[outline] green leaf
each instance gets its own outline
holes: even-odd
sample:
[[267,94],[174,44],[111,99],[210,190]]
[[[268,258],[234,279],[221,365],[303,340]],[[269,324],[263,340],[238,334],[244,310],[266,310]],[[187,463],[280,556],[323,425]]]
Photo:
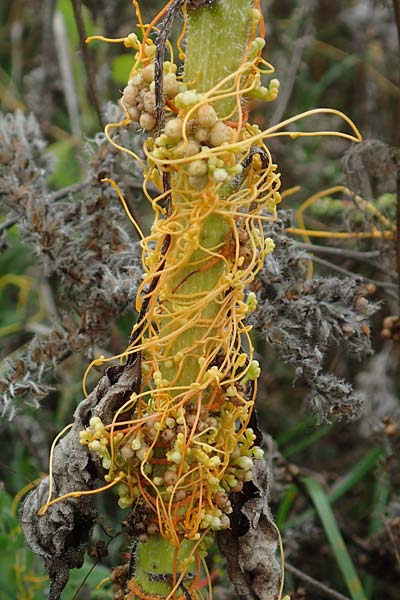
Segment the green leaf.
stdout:
[[79,180],[81,173],[81,169],[76,156],[76,149],[71,139],[65,139],[52,143],[48,148],[48,152],[52,154],[56,159],[56,164],[54,172],[49,178],[48,182],[51,187],[60,188],[65,187]]
[[130,54],[124,54],[118,56],[113,59],[112,64],[112,72],[114,80],[119,84],[125,86],[128,80],[129,74],[133,66],[135,61],[134,57]]
[[279,433],[276,438],[279,447],[287,443],[295,437],[311,428],[314,428],[316,424],[316,418],[314,415],[310,415],[305,419],[301,421],[296,423],[296,425],[284,431]]
[[[374,448],[356,464],[354,466],[348,473],[337,481],[332,487],[327,496],[331,504],[335,502],[344,495],[370,472],[375,466],[383,453],[382,448]],[[313,508],[310,508],[292,519],[281,528],[284,531],[290,528],[295,528],[307,519],[313,516],[315,512]]]
[[281,454],[285,458],[287,458],[302,451],[307,448],[326,435],[333,429],[334,425],[333,424],[329,424],[320,427],[307,436],[295,443],[287,449],[282,450]]
[[333,554],[345,581],[352,600],[367,600],[359,578],[346,546],[330,504],[328,497],[319,482],[310,477],[303,477],[302,481],[310,496],[320,519],[327,537]]

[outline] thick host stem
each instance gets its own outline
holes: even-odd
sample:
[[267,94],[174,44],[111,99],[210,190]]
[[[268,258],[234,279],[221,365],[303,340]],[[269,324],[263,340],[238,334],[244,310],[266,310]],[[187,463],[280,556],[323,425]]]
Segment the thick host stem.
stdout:
[[[252,0],[218,0],[212,5],[190,10],[188,17],[188,31],[184,78],[186,82],[192,82],[198,92],[206,92],[227,76],[237,70],[245,58],[250,31]],[[227,267],[222,260],[211,261],[210,256],[203,248],[220,252],[227,243],[229,228],[228,222],[219,215],[211,212],[204,220],[200,229],[192,234],[198,235],[202,248],[195,250],[186,263],[169,277],[162,278],[162,285],[174,298],[174,292],[184,295],[207,293],[213,290]],[[182,564],[193,549],[194,542],[182,542],[178,549],[160,536],[154,536],[148,543],[138,543],[136,579],[143,592],[150,595],[171,593],[172,585],[166,578],[157,580],[146,573],[153,572],[155,564],[159,573],[172,573],[174,564]],[[199,371],[199,359],[209,350],[212,343],[213,332],[195,325],[174,339],[165,354],[172,355],[183,354],[180,373],[176,379],[176,364],[162,364],[162,356],[156,357],[161,365],[162,377],[178,386],[189,386],[195,381]],[[213,105],[221,118],[235,111],[236,101],[235,97],[219,101]],[[221,298],[215,298],[201,311],[205,321],[215,318],[218,314]],[[173,237],[167,254],[165,266],[166,271],[178,255],[179,239]],[[184,207],[184,200],[175,189],[180,179],[177,173],[172,178],[172,197],[175,208]],[[168,307],[174,314],[179,308],[179,302],[172,301]],[[168,336],[173,328],[179,327],[175,320],[170,329],[166,328],[164,335]],[[221,91],[235,85],[232,79]],[[177,598],[183,595],[181,589],[175,593]],[[192,263],[198,263],[201,267],[193,269]],[[189,567],[189,572],[194,567],[193,562]],[[182,215],[182,227],[186,217]],[[194,228],[199,224],[193,223]]]
[[[235,72],[241,64],[245,55],[249,37],[251,18],[251,0],[216,0],[215,4],[191,10],[188,16],[188,33],[184,75],[187,82],[193,82],[198,92],[206,92],[228,75]],[[222,118],[235,108],[236,98],[230,98],[219,101],[214,107]],[[229,82],[226,87],[233,84]]]

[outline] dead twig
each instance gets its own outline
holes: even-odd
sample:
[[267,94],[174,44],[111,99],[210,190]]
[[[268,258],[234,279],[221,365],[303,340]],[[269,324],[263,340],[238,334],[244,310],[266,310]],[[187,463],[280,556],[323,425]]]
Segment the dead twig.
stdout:
[[[396,222],[396,247],[397,269],[399,284],[399,292],[400,290],[400,160],[399,162],[397,172],[397,199]],[[395,20],[398,37],[399,53],[400,58],[400,0],[393,0],[393,4],[395,16]],[[397,102],[398,106],[397,115],[397,127],[396,142],[400,147],[400,96]]]
[[95,77],[95,73],[93,61],[86,42],[86,30],[84,22],[82,18],[81,9],[81,0],[72,0],[72,5],[75,19],[79,35],[80,44],[80,48],[88,80],[88,90],[90,99],[95,109],[101,129],[105,126],[101,110],[97,92],[97,87]]
[[336,591],[303,572],[299,570],[290,564],[285,563],[285,570],[290,573],[294,575],[305,583],[311,588],[319,591],[324,597],[329,598],[336,600],[350,600],[348,597]]
[[14,218],[15,219],[10,219],[0,224],[0,234],[9,229],[18,222],[18,219]]
[[382,256],[382,252],[378,250],[374,251],[370,251],[364,252],[354,251],[343,248],[339,248],[330,246],[324,246],[316,244],[311,244],[296,242],[296,246],[303,249],[311,252],[315,252],[319,253],[339,256],[370,264],[369,259],[376,258]]
[[69,42],[62,13],[60,11],[56,11],[53,18],[53,25],[55,45],[59,66],[64,94],[65,102],[69,116],[72,133],[77,139],[81,137],[81,132],[79,120],[79,104],[76,92]]
[[393,298],[397,300],[397,294],[389,290],[397,290],[397,285],[393,283],[389,282],[381,281],[377,280],[354,273],[329,261],[323,259],[319,257],[313,256],[312,258],[313,262],[316,262],[331,269],[357,280],[372,283],[378,287],[385,288],[387,289],[387,294]]
[[279,96],[278,102],[271,120],[271,125],[275,125],[281,121],[289,103],[293,90],[294,84],[297,78],[297,74],[300,67],[303,55],[308,45],[312,42],[311,33],[313,25],[312,22],[312,13],[314,9],[314,2],[303,2],[301,19],[303,20],[303,34],[298,34],[296,42],[293,47],[289,70],[287,74],[285,84],[281,94]]
[[49,201],[52,202],[56,201],[69,195],[70,194],[74,194],[80,191],[89,185],[90,181],[86,181],[82,182],[78,182],[66,187],[56,191],[49,196]]

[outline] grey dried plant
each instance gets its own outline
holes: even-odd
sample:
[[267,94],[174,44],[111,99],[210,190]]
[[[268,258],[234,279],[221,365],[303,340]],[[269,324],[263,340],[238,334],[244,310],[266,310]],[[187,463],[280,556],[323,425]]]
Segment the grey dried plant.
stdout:
[[317,414],[320,421],[335,419],[358,417],[362,403],[362,395],[353,389],[352,385],[329,371],[327,365],[329,351],[336,347],[354,357],[362,358],[372,352],[368,320],[379,306],[366,300],[367,290],[361,279],[349,277],[315,276],[311,280],[306,280],[306,266],[310,257],[299,244],[289,237],[284,231],[292,225],[290,212],[280,211],[280,220],[266,226],[266,234],[275,240],[275,252],[268,256],[261,277],[263,285],[260,294],[261,301],[252,318],[255,326],[263,334],[275,353],[288,365],[295,369],[295,380],[306,384],[311,390],[309,402],[313,412]]
[[22,408],[22,401],[39,407],[39,400],[49,392],[47,374],[74,352],[90,357],[96,344],[103,344],[108,338],[115,319],[132,303],[140,274],[139,250],[129,229],[122,209],[113,190],[99,180],[104,177],[118,177],[125,187],[128,197],[135,184],[135,174],[128,170],[124,160],[113,161],[114,151],[102,134],[97,135],[92,143],[87,145],[88,163],[88,175],[85,181],[53,193],[48,189],[47,180],[52,165],[45,153],[46,145],[34,117],[19,113],[0,116],[0,206],[8,224],[18,223],[21,239],[37,258],[44,277],[56,276],[60,289],[58,314],[53,316],[47,334],[34,336],[29,345],[8,361],[8,368],[0,377],[0,409],[3,416],[12,417],[17,407]]

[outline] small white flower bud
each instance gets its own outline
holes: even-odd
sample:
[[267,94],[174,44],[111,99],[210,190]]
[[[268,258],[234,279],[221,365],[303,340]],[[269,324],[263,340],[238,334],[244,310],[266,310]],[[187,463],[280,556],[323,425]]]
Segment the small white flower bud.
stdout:
[[227,172],[224,169],[220,168],[216,168],[213,173],[213,177],[217,182],[221,182],[225,181],[229,177]]

